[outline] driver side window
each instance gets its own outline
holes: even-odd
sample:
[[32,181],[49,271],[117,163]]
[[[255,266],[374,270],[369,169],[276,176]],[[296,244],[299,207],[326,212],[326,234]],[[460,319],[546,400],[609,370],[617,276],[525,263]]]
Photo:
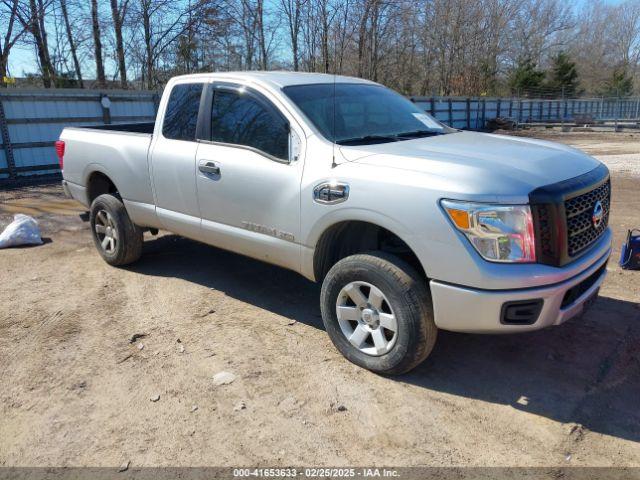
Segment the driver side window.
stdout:
[[288,160],[289,133],[287,123],[278,115],[250,94],[224,90],[216,90],[213,99],[211,115],[211,141],[251,147],[266,153],[278,159]]

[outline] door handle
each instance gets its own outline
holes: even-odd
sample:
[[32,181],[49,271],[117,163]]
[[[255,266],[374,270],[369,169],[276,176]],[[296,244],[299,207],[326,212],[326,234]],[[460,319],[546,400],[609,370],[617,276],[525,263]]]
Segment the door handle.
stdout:
[[199,171],[203,173],[216,175],[220,175],[220,168],[217,166],[212,162],[204,162],[199,164]]

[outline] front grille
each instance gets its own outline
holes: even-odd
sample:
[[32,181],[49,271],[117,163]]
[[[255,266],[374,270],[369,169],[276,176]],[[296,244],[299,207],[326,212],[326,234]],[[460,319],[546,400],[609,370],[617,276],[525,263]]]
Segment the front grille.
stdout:
[[547,257],[552,256],[554,252],[553,230],[552,225],[552,215],[548,205],[539,205],[537,209],[537,218],[539,233],[537,239],[539,243],[541,252]]
[[[610,201],[610,180],[606,180],[608,181],[591,191],[565,201],[565,211],[567,226],[567,252],[569,256],[574,257],[594,243],[605,231],[608,224]],[[592,218],[595,205],[598,200],[602,203],[604,215],[598,227],[595,227]]]
[[[609,218],[611,187],[608,169],[603,164],[591,171],[578,177],[537,188],[528,195],[533,214],[536,244],[536,253],[538,263],[556,266],[562,266],[572,261],[587,251],[606,231]],[[594,208],[599,200],[602,204],[603,214],[600,224],[596,227],[593,220]]]

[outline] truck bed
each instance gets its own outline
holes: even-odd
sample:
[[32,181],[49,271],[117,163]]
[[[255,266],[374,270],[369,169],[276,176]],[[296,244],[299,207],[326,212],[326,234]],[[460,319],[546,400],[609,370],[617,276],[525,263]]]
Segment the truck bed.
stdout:
[[112,181],[125,202],[136,202],[140,204],[153,205],[153,197],[150,180],[147,155],[152,141],[154,123],[138,123],[64,128],[60,138],[65,144],[63,178],[68,183],[72,196],[88,207],[91,201],[86,189],[90,174],[94,171],[104,175]]

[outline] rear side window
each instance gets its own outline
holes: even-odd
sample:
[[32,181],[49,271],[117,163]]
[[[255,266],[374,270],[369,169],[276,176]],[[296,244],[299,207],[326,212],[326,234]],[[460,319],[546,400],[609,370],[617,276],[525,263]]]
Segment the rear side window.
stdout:
[[211,141],[247,146],[257,149],[279,159],[288,159],[288,139],[289,131],[286,121],[272,109],[247,93],[241,94],[233,92],[218,90],[214,95],[211,117]]
[[171,91],[169,99],[165,113],[162,132],[164,137],[171,139],[194,141],[195,139],[197,121],[201,95],[203,90],[203,84],[199,83],[192,83],[188,84],[181,84],[175,85]]

